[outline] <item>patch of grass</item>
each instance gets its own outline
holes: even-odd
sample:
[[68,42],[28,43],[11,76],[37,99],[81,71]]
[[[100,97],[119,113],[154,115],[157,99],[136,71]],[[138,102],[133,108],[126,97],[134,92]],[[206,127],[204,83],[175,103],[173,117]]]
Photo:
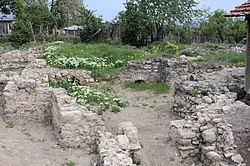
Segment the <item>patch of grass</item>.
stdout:
[[124,85],[125,88],[129,88],[140,91],[146,90],[150,90],[157,94],[161,94],[166,93],[170,90],[170,85],[168,83],[156,82],[148,82],[150,83],[145,82],[137,83],[129,81],[127,82],[125,82]]
[[135,60],[143,59],[145,55],[145,52],[134,47],[129,46],[117,45],[111,45],[99,43],[100,44],[63,44],[55,46],[54,45],[50,46],[46,49],[43,57],[46,58],[48,64],[53,67],[68,69],[83,69],[90,70],[93,74],[93,76],[100,77],[104,77],[108,75],[115,75],[120,72],[120,69],[130,61]]

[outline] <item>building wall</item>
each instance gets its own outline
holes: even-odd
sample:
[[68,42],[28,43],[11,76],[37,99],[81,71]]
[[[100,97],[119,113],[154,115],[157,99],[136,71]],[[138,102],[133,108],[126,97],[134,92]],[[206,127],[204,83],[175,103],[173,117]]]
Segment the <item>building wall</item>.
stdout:
[[4,22],[0,20],[0,35],[9,35],[11,32],[11,26],[12,22],[10,21],[4,21]]

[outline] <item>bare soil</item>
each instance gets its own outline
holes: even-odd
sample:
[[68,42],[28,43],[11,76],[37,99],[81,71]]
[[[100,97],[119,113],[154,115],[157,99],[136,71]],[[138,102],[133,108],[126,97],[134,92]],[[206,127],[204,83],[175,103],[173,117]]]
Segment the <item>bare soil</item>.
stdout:
[[[86,166],[90,165],[91,158],[95,156],[87,154],[80,150],[71,149],[65,148],[60,148],[56,142],[56,140],[53,134],[52,126],[46,126],[42,124],[35,124],[29,123],[22,125],[8,124],[4,123],[3,119],[0,116],[0,165],[3,166],[61,166],[66,164],[66,162],[72,161],[76,163],[76,165]],[[0,109],[0,115],[3,113]]]
[[119,97],[129,102],[129,106],[123,109],[117,114],[109,112],[105,112],[104,118],[106,121],[107,128],[114,133],[115,135],[118,129],[118,124],[121,122],[130,121],[137,127],[139,134],[139,140],[142,147],[142,166],[181,166],[185,165],[181,163],[181,159],[174,145],[168,136],[169,130],[169,122],[177,118],[171,111],[171,105],[173,98],[173,89],[167,94],[155,94],[150,91],[137,91],[130,89],[124,89],[122,84],[118,84],[113,87]]

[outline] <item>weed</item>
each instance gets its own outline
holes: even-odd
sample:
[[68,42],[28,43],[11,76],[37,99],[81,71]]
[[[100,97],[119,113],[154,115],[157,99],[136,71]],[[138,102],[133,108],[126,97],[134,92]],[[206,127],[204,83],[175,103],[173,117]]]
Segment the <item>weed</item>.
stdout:
[[120,112],[121,111],[119,107],[113,106],[111,112],[116,113]]
[[140,144],[141,148],[144,148],[144,146],[141,142]]
[[27,129],[22,129],[21,132],[28,137],[29,140],[35,142],[45,142],[46,140],[46,138],[42,138],[42,139],[32,136],[30,132],[27,131]]
[[172,155],[169,159],[171,160],[169,161],[175,161],[175,157],[173,156]]
[[155,82],[145,83],[147,82],[137,83],[129,81],[127,82],[125,82],[124,86],[125,88],[129,88],[141,91],[146,90],[150,90],[157,94],[167,93],[169,91],[170,87],[168,83]]
[[77,164],[75,162],[71,160],[67,160],[65,164],[65,166],[75,166]]
[[194,97],[198,97],[198,92],[196,91],[192,91],[191,96]]
[[14,126],[13,122],[7,122],[5,127],[8,128],[13,128]]

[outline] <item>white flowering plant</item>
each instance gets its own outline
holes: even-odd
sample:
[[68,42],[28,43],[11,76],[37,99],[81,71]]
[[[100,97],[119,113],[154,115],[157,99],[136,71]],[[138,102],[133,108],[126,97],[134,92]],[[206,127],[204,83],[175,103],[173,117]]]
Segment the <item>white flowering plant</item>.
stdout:
[[127,103],[121,100],[119,97],[115,96],[111,89],[97,86],[94,87],[77,85],[78,84],[74,82],[64,81],[60,81],[50,80],[50,86],[58,88],[60,88],[59,87],[67,89],[68,95],[75,97],[78,104],[85,106],[88,110],[101,114],[105,111],[107,110],[111,110],[113,112],[119,112],[121,108],[126,107]]
[[122,46],[117,47],[115,46],[104,44],[80,44],[76,45],[66,44],[61,45],[53,45],[46,48],[43,57],[46,58],[48,65],[59,68],[68,69],[75,69],[80,68],[89,70],[95,73],[97,72],[102,73],[98,75],[102,75],[107,71],[111,71],[110,74],[114,70],[122,67],[130,61],[133,60],[141,59],[145,56],[143,51],[126,46],[122,47]]

